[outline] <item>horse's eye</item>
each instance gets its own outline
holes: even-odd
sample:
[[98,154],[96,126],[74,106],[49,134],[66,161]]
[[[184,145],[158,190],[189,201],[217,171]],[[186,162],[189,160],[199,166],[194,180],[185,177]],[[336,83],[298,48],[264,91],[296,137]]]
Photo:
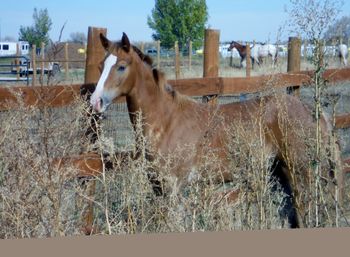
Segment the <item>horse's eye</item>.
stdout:
[[98,65],[98,69],[102,74],[103,68],[103,64],[102,63]]
[[117,69],[118,72],[123,72],[124,71],[126,67],[124,66],[119,66]]

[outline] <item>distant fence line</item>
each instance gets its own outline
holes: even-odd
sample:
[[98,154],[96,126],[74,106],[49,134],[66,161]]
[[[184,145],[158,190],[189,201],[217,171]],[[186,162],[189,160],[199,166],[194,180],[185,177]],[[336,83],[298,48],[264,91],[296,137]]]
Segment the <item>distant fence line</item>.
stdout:
[[[177,42],[174,43],[174,47],[170,49],[161,48],[161,41],[156,41],[152,42],[139,42],[135,44],[144,52],[154,58],[156,64],[158,69],[168,65],[174,67],[174,72],[176,80],[180,78],[180,67],[187,67],[190,71],[192,68],[194,57],[201,61],[205,59],[205,54],[203,49],[197,53],[192,49],[192,41],[189,41],[185,50],[181,51],[179,50]],[[47,67],[49,63],[58,63],[64,71],[64,77],[66,82],[69,78],[69,74],[72,64],[77,64],[73,69],[77,67],[85,67],[86,57],[86,46],[81,45],[81,48],[74,50],[83,51],[79,54],[83,54],[83,58],[70,57],[69,48],[70,42],[63,42],[59,47],[54,44],[50,49],[50,56],[45,55],[46,46],[42,43],[40,47],[41,50],[39,55],[37,55],[37,51],[32,51],[31,58],[30,67],[35,67],[39,70],[42,70]],[[234,49],[229,52],[227,50],[229,43],[222,43],[217,45],[219,58],[230,58],[230,66],[233,66],[232,58],[240,58],[237,51]],[[300,41],[300,56],[305,58],[312,55],[313,46],[304,41],[305,42]],[[337,53],[336,48],[337,43],[334,39],[331,45],[325,46],[326,55],[335,57]],[[288,57],[288,44],[276,44],[279,51],[279,55]],[[32,85],[37,85],[37,76],[33,72]],[[250,45],[255,44],[255,41],[251,42],[245,41],[238,41],[243,44]],[[251,72],[247,69],[246,73],[248,78],[250,76]],[[17,56],[20,56],[20,50],[17,46]],[[42,72],[40,75],[40,82],[43,78]],[[32,49],[36,49],[36,45],[32,45]],[[350,38],[347,45],[350,46]],[[338,42],[342,44],[342,39]],[[59,59],[55,56],[59,54]],[[250,68],[250,63],[246,66]],[[249,63],[249,58],[246,58]]]

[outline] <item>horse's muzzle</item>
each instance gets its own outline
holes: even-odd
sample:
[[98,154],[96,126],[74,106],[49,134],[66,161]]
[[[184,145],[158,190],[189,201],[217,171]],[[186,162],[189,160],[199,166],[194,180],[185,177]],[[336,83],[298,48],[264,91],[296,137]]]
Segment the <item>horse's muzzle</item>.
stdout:
[[97,113],[103,112],[105,108],[102,107],[104,107],[104,103],[102,98],[100,97],[95,97],[97,98],[92,97],[90,103],[94,111],[99,112]]
[[95,100],[91,102],[91,104],[93,108],[93,110],[99,113],[106,111],[107,107],[110,105],[111,101],[110,102],[107,98],[101,97],[97,97],[99,98],[93,99]]

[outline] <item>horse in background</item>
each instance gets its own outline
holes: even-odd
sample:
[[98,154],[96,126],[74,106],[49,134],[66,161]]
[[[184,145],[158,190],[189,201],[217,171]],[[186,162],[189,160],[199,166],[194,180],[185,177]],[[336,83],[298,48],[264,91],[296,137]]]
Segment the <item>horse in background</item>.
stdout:
[[343,44],[340,44],[337,49],[339,59],[341,64],[345,66],[347,66],[348,50],[348,49],[347,45]]
[[275,45],[269,44],[256,44],[251,47],[251,56],[254,61],[260,66],[263,62],[263,58],[270,57],[271,57],[273,67],[276,64],[277,60],[277,55],[278,53],[277,48]]
[[240,68],[244,67],[243,66],[243,63],[246,58],[246,45],[242,45],[235,41],[232,41],[229,46],[228,49],[228,51],[231,51],[235,48],[238,52],[240,56],[241,60],[240,58]]
[[[277,47],[271,44],[250,44],[250,57],[252,61],[252,65],[253,69],[256,62],[259,66],[263,63],[263,58],[269,57],[270,56],[272,60],[272,65],[275,65],[277,61],[277,53],[278,55]],[[228,51],[232,51],[233,48],[236,48],[241,58],[240,62],[241,66],[242,67],[243,67],[243,63],[246,58],[247,52],[246,45],[239,44],[238,42],[234,41],[232,41],[229,46]]]

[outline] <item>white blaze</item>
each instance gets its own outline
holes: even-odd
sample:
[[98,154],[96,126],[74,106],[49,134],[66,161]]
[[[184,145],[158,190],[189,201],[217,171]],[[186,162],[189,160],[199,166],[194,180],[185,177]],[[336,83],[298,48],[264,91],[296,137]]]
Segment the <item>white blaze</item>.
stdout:
[[104,88],[104,85],[107,78],[113,65],[116,64],[117,60],[117,58],[115,55],[111,54],[105,59],[104,64],[104,68],[102,73],[100,77],[95,90],[91,97],[90,104],[97,110],[99,110],[101,106],[100,105],[100,100],[102,96]]

